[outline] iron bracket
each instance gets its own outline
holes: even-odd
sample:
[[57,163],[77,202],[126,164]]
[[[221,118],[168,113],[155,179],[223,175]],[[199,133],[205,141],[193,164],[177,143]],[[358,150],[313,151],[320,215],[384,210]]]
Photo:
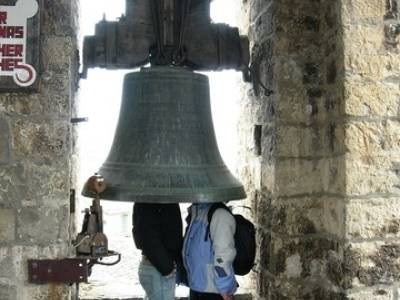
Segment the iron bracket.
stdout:
[[66,258],[64,259],[44,259],[40,260],[36,259],[32,259],[28,260],[28,279],[29,283],[39,284],[52,283],[67,283],[71,284],[73,283],[88,282],[89,267],[86,259],[78,258]]

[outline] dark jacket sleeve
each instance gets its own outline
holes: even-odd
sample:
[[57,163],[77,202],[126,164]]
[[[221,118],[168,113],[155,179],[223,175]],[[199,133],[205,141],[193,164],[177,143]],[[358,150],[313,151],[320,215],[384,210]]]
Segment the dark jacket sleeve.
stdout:
[[133,230],[134,238],[137,248],[141,249],[143,253],[156,269],[164,276],[170,274],[174,269],[174,258],[166,247],[164,240],[163,227],[163,211],[157,205],[145,204],[135,204],[133,218]]

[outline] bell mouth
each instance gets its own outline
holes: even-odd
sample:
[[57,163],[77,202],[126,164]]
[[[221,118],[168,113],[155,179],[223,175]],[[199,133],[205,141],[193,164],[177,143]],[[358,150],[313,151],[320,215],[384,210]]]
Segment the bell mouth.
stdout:
[[[217,202],[244,199],[246,195],[243,186],[231,173],[224,163],[218,149],[212,121],[208,77],[183,68],[173,67],[152,67],[140,69],[141,71],[127,74],[124,79],[124,87],[118,124],[111,149],[107,158],[98,172],[106,180],[107,188],[98,196],[103,199],[128,202],[173,203],[189,202],[194,203]],[[92,193],[84,188],[81,195],[93,197]]]
[[[217,188],[213,189],[210,188],[196,191],[192,189],[181,189],[178,193],[176,190],[162,189],[155,190],[154,188],[150,188],[141,190],[133,190],[129,188],[124,188],[117,186],[113,186],[106,189],[103,193],[99,194],[100,198],[106,200],[110,200],[124,202],[149,203],[204,203],[223,202],[239,200],[246,198],[246,194],[242,186],[226,188],[226,189]],[[82,195],[88,197],[94,197],[94,194],[84,188]]]

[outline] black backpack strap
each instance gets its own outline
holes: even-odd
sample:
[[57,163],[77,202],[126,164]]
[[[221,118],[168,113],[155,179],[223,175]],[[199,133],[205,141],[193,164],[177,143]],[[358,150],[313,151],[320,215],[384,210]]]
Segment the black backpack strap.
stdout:
[[230,209],[223,203],[221,202],[216,202],[218,203],[213,203],[209,209],[207,216],[208,223],[204,239],[204,241],[207,241],[209,236],[210,236],[210,226],[213,214],[217,209],[222,208],[230,212],[231,213]]
[[184,235],[186,236],[187,233],[191,224],[192,215],[192,211],[191,207],[192,209],[191,205],[188,209],[188,214],[186,218],[185,219],[186,224],[185,231]]

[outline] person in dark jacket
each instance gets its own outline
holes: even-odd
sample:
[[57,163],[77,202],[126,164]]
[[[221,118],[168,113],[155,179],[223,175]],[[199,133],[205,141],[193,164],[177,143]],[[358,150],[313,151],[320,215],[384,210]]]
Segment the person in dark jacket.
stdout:
[[146,299],[151,300],[173,300],[175,292],[176,272],[176,266],[180,261],[182,246],[183,242],[181,212],[178,204],[155,204],[135,203],[133,210],[133,237],[137,248],[142,250],[142,259],[139,268],[139,280],[146,293]]

